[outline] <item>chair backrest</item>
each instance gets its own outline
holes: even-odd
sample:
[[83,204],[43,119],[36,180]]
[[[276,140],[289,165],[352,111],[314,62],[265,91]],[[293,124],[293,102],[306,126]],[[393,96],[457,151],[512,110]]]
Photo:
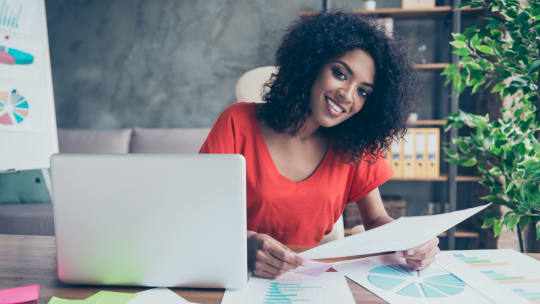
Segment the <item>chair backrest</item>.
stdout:
[[248,101],[253,102],[263,102],[262,97],[264,90],[264,85],[271,77],[273,73],[277,73],[277,68],[274,66],[264,66],[262,67],[256,68],[246,72],[241,76],[237,82],[235,90],[236,96],[238,102]]

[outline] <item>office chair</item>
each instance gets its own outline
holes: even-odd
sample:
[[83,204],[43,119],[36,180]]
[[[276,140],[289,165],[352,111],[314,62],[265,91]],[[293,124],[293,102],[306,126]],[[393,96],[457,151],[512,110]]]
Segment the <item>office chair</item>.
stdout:
[[[237,82],[235,90],[236,94],[237,102],[247,101],[256,102],[263,102],[262,97],[264,90],[264,84],[270,79],[272,74],[277,72],[277,67],[273,66],[265,66],[253,69],[243,74]],[[343,216],[340,217],[333,226],[333,230],[322,238],[321,244],[331,241],[344,238],[344,231]]]

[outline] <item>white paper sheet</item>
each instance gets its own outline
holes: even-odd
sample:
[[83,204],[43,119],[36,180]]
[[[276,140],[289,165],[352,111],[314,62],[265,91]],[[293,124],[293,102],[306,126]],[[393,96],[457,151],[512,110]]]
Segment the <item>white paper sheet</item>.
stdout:
[[532,258],[511,249],[501,249],[497,250],[475,250],[449,251],[441,252],[437,257],[437,262],[447,270],[457,275],[468,284],[491,299],[495,303],[510,303],[514,304],[525,303],[540,303],[540,262]]
[[155,288],[147,290],[137,293],[137,297],[130,301],[129,304],[152,304],[156,303],[165,304],[187,304],[191,303],[167,288]]
[[368,231],[350,236],[339,240],[333,241],[300,253],[303,258],[314,259],[341,257],[405,250],[415,247],[424,243],[468,218],[490,205],[490,204],[443,214],[425,216],[403,217],[391,222]]
[[433,304],[446,303],[463,303],[487,304],[491,302],[464,282],[441,267],[434,263],[424,270],[418,271],[412,270],[405,265],[404,259],[393,254],[336,263],[334,269],[361,285],[389,303]]
[[307,276],[299,274],[288,272],[276,280],[269,280],[260,278],[252,277],[245,288],[237,290],[226,290],[221,304],[255,304],[298,303],[312,303],[319,304],[330,303],[351,304],[355,303],[354,299],[345,278],[342,274],[334,272],[327,272],[317,277]]
[[326,263],[307,259],[309,260],[305,261],[307,262],[305,266],[300,266],[290,272],[298,273],[307,275],[312,276],[318,276],[325,272],[333,266],[333,264],[331,263]]

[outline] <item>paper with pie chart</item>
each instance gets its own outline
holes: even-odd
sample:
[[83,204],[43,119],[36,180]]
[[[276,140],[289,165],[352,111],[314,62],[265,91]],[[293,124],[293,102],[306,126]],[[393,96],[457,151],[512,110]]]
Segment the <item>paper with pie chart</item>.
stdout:
[[459,278],[438,265],[434,263],[424,270],[418,271],[413,270],[406,265],[404,259],[393,254],[338,263],[334,265],[335,269],[389,303],[492,303],[481,294],[476,291]]

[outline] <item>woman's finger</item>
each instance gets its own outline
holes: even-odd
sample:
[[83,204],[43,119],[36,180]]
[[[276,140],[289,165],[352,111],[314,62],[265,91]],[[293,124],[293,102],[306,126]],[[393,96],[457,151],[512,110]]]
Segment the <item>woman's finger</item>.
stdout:
[[279,268],[289,270],[294,269],[303,264],[303,259],[291,251],[284,248],[280,246],[282,244],[273,244],[272,242],[264,243],[262,249],[267,252],[277,260],[271,260],[271,264]]
[[438,246],[439,240],[437,237],[430,240],[425,243],[411,249],[403,251],[403,257],[408,258],[406,259],[411,258],[420,259],[425,258],[426,254],[430,252],[433,248]]
[[264,262],[270,266],[276,269],[276,271],[287,271],[295,268],[297,267],[293,265],[282,260],[277,258],[272,254],[263,249],[261,249],[257,254],[257,260],[260,260]]

